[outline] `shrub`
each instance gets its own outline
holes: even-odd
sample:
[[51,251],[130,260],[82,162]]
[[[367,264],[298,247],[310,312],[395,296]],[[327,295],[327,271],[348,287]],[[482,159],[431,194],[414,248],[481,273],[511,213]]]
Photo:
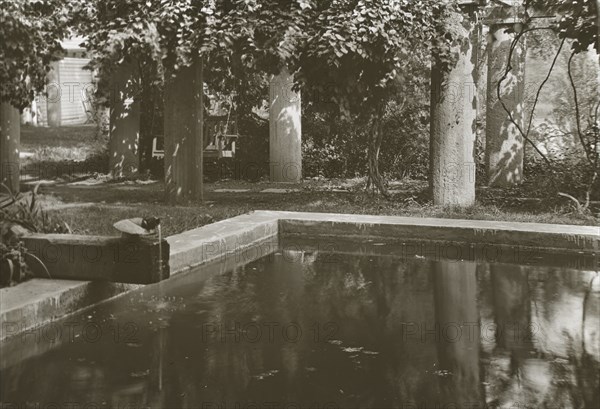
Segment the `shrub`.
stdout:
[[[312,177],[354,177],[366,175],[367,170],[367,130],[365,126],[350,119],[345,119],[333,113],[323,112],[315,112],[309,105],[303,114],[303,165],[305,176]],[[429,115],[427,106],[414,103],[407,103],[402,107],[394,100],[388,104],[383,124],[384,137],[380,154],[380,168],[387,178],[398,179],[407,178],[422,179],[427,177],[429,162],[429,134],[428,123]]]
[[6,186],[2,185],[9,195],[9,199],[0,205],[0,264],[1,268],[0,281],[0,287],[12,285],[26,280],[34,276],[31,263],[35,264],[38,270],[44,271],[44,277],[50,277],[47,268],[35,255],[28,253],[20,239],[22,234],[28,231],[48,233],[66,233],[71,231],[68,226],[53,219],[40,207],[37,191],[39,184],[31,193],[14,195]]

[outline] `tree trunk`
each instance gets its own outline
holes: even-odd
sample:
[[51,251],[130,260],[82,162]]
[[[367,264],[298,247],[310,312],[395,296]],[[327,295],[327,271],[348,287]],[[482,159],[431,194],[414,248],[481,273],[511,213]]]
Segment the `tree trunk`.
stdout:
[[[456,402],[459,408],[467,402],[484,402],[481,374],[480,359],[480,342],[479,313],[477,301],[478,289],[476,269],[477,263],[449,261],[433,261],[434,271],[435,320],[438,350],[439,369],[448,371],[449,376],[440,377],[440,383],[443,401],[448,402]],[[433,324],[428,328],[434,328]]]
[[383,136],[382,128],[383,116],[383,108],[378,110],[378,111],[373,121],[371,132],[369,134],[368,165],[369,176],[367,182],[367,190],[372,186],[378,190],[382,195],[387,196],[389,195],[382,176],[379,170],[379,157]]
[[20,189],[20,164],[19,160],[20,146],[20,115],[19,110],[7,102],[2,102],[0,108],[0,182],[8,187],[12,193],[18,193]]
[[[489,46],[488,65],[486,127],[486,167],[489,186],[504,186],[522,183],[524,142],[521,133],[515,124],[511,121],[511,117],[523,131],[525,121],[524,108],[525,66],[526,49],[523,37],[515,47],[510,62],[512,69],[502,81],[506,71],[511,45],[515,37],[515,33],[506,33],[507,25],[498,25],[490,27],[491,39]],[[502,100],[498,100],[498,86],[500,79],[500,95]],[[511,114],[506,113],[505,106]]]
[[473,15],[454,15],[455,21],[449,22],[465,39],[462,44],[456,44],[451,48],[456,60],[446,73],[436,64],[432,70],[431,118],[430,137],[430,182],[433,192],[434,205],[452,205],[469,206],[475,203],[475,166],[474,151],[476,135],[477,98],[476,85],[476,58],[477,30]]
[[176,72],[174,77],[167,80],[165,87],[164,131],[165,137],[165,181],[168,198],[171,203],[184,202],[191,200],[203,200],[203,71],[203,62],[199,58],[192,66],[182,68]]
[[294,76],[284,69],[280,74],[272,78],[270,84],[270,107],[269,111],[270,131],[270,145],[269,149],[270,171],[270,178],[272,182],[300,182],[302,178],[301,125],[301,95],[292,90]]
[[139,98],[136,94],[138,89],[137,84],[139,80],[137,70],[133,63],[122,65],[116,69],[111,79],[111,96],[109,154],[109,168],[114,178],[134,176],[139,169],[138,145],[139,141],[140,113]]

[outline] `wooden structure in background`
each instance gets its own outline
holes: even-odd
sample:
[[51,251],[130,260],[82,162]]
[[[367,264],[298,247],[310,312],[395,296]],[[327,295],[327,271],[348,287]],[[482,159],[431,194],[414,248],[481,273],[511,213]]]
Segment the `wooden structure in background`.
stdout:
[[[204,123],[204,149],[203,154],[204,160],[233,159],[236,153],[236,144],[239,137],[237,123],[234,118],[227,121],[227,116],[206,116]],[[153,140],[152,157],[159,159],[164,159],[164,137],[161,135],[156,135]]]

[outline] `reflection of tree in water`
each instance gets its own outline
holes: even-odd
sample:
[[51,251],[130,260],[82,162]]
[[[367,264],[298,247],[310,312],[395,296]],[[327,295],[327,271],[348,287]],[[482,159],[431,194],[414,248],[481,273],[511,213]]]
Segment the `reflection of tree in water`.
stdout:
[[[340,324],[340,339],[350,346],[378,352],[386,358],[373,360],[370,367],[363,368],[370,378],[382,377],[370,383],[360,385],[366,400],[373,404],[380,398],[379,404],[398,404],[419,400],[421,396],[432,392],[435,357],[435,345],[431,342],[421,342],[420,335],[416,331],[414,336],[407,336],[408,329],[407,324],[423,325],[432,321],[433,313],[432,277],[429,271],[429,263],[421,261],[407,262],[391,257],[348,256],[338,257],[334,263],[324,254],[321,261],[318,257],[314,268],[321,271],[309,285],[314,299],[324,300],[318,304],[323,318]],[[361,365],[368,365],[363,359]]]
[[[137,333],[141,342],[136,346],[115,345],[110,338],[93,345],[69,345],[45,355],[43,359],[26,361],[2,373],[2,395],[13,396],[18,389],[31,398],[108,401],[114,404],[134,403],[158,407],[199,407],[202,403],[263,402],[293,402],[307,406],[334,401],[341,407],[396,407],[410,403],[436,403],[463,400],[473,402],[487,398],[489,407],[508,407],[516,401],[535,407],[554,406],[593,408],[598,399],[598,348],[582,337],[581,320],[571,323],[581,312],[590,277],[589,273],[528,267],[480,266],[476,273],[473,265],[359,255],[335,255],[312,252],[286,252],[228,272],[199,279],[191,275],[169,282],[165,294],[182,300],[163,309],[147,294],[121,298],[107,307],[106,314],[115,313],[118,322],[154,322]],[[497,325],[517,323],[519,330],[537,324],[534,342],[527,343],[527,336],[509,331],[497,335],[494,349],[479,348],[478,342],[439,343],[432,334],[423,336],[423,330],[451,321],[478,321],[481,308]],[[262,336],[254,344],[243,338],[237,342],[231,332],[222,343],[218,335],[203,338],[203,325],[214,325],[224,330],[233,328],[235,323],[278,323],[272,343],[264,326]],[[588,294],[588,326],[599,320],[600,293]],[[304,333],[298,342],[286,342],[281,335],[282,326],[295,322]],[[335,332],[324,327],[329,321],[338,325]],[[318,339],[315,343],[314,324],[319,325]],[[69,374],[70,382],[63,382],[64,374]],[[406,324],[417,325],[412,333]]]
[[[554,402],[568,402],[574,407],[597,408],[600,404],[600,382],[599,363],[600,357],[593,345],[586,345],[587,326],[592,326],[597,338],[600,316],[600,305],[597,297],[593,297],[592,280],[598,273],[556,269],[551,271],[544,287],[545,292],[544,297],[546,307],[545,315],[553,331],[549,333],[558,340],[548,346],[546,351],[556,358],[550,361],[551,383],[546,401],[550,404]],[[569,321],[560,315],[567,311]],[[556,348],[558,344],[563,348]],[[587,317],[590,313],[593,318]]]
[[[177,367],[171,367],[167,377],[175,376],[179,383],[174,389],[175,395],[168,402],[185,406],[193,405],[199,402],[223,402],[228,400],[234,402],[240,391],[246,389],[250,382],[251,372],[262,365],[262,355],[260,350],[253,352],[246,342],[236,342],[235,334],[230,336],[226,331],[235,328],[235,322],[247,323],[257,315],[257,288],[252,278],[253,270],[237,269],[212,278],[191,301],[192,306],[172,317],[172,326],[167,351],[175,356],[171,359],[177,362]],[[226,336],[225,342],[221,344],[219,332],[222,328]],[[196,346],[190,348],[190,343]]]
[[[245,400],[260,402],[271,401],[306,402],[303,398],[310,395],[313,402],[334,401],[368,407],[387,405],[391,407],[408,402],[435,402],[464,399],[472,402],[483,398],[478,354],[467,345],[436,345],[431,337],[422,343],[418,336],[407,339],[404,324],[412,321],[420,324],[455,319],[447,315],[453,304],[449,291],[472,299],[478,294],[490,297],[495,323],[505,331],[497,335],[497,346],[491,358],[496,368],[485,368],[489,403],[501,407],[517,402],[542,407],[558,403],[565,407],[589,407],[596,397],[581,391],[597,391],[597,361],[574,346],[567,333],[558,340],[545,340],[548,335],[543,326],[534,346],[525,331],[536,314],[551,322],[555,317],[554,310],[565,307],[548,305],[560,301],[560,294],[568,293],[582,301],[581,281],[571,276],[525,268],[491,268],[490,281],[478,279],[478,285],[490,286],[490,290],[478,289],[468,297],[464,288],[473,288],[473,273],[468,283],[454,278],[465,273],[459,269],[441,279],[428,262],[405,263],[391,257],[343,257],[332,261],[328,255],[303,255],[304,264],[290,262],[296,256],[276,257],[271,264],[264,260],[248,268],[218,277],[198,295],[198,305],[208,311],[201,315],[203,322],[297,322],[305,332],[315,323],[335,322],[341,326],[334,338],[342,343],[308,342],[313,333],[296,344],[283,342],[250,344],[246,342],[204,345],[194,364],[175,371],[184,391],[183,405],[203,401],[226,402]],[[454,312],[463,319],[477,312],[472,302]],[[443,368],[449,368],[452,376],[431,375],[438,358]],[[175,344],[189,334],[184,332],[179,336],[172,333],[172,340]],[[381,353],[370,357],[355,351],[359,349]],[[190,317],[181,317],[181,329],[190,324]],[[190,350],[169,345],[168,351]],[[558,354],[555,346],[561,346],[566,354]],[[344,352],[344,348],[355,348],[353,353]]]
[[[586,309],[585,305],[587,286],[585,272],[563,269],[501,266],[492,272],[496,323],[509,322],[521,325],[533,324],[533,342],[528,342],[528,338],[516,337],[520,341],[517,345],[509,343],[505,336],[499,336],[487,377],[492,383],[488,402],[501,407],[517,402],[526,402],[534,407],[597,408],[600,403],[598,393],[600,386],[598,374],[598,358],[589,353],[585,345],[585,332],[582,327],[581,315]],[[594,320],[598,321],[600,311],[596,308]],[[509,276],[510,269],[516,270]]]
[[[170,359],[181,363],[174,372],[187,397],[180,404],[202,401],[231,402],[238,400],[306,402],[358,402],[367,407],[395,404],[418,397],[430,390],[432,374],[426,374],[435,362],[435,345],[431,342],[423,344],[417,339],[410,341],[403,339],[403,323],[431,321],[433,310],[431,278],[426,263],[403,264],[391,258],[344,257],[332,263],[330,257],[314,255],[304,258],[304,264],[290,262],[294,255],[276,256],[271,263],[263,260],[244,269],[214,278],[198,295],[193,309],[206,312],[195,316],[196,321],[223,323],[274,322],[282,324],[297,323],[304,334],[298,343],[286,342],[277,334],[273,343],[267,341],[266,333],[257,344],[229,342],[200,343],[193,361],[202,366],[186,365],[184,356]],[[186,337],[201,338],[198,328],[189,330],[190,312],[173,316],[167,350],[172,354],[188,350]],[[326,327],[327,323],[337,323],[337,333]],[[315,324],[320,332],[315,333]]]

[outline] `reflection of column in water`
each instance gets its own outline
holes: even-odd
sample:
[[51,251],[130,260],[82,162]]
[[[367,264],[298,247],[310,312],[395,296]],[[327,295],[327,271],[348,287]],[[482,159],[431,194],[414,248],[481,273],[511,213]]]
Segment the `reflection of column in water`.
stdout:
[[[160,396],[163,386],[163,360],[164,362],[163,352],[165,349],[166,329],[161,326],[158,330],[158,334],[156,342],[157,346],[156,347],[157,349],[153,355],[153,356],[158,357],[158,365],[153,365],[153,369],[157,369],[157,375],[156,390],[158,390]],[[162,281],[163,274],[162,233],[162,226],[158,223],[157,230],[158,234],[159,256],[159,276]],[[160,281],[158,284],[157,293],[159,303],[163,303],[164,291],[164,282]]]
[[[275,319],[280,321],[281,328],[286,327],[286,336],[296,339],[297,330],[306,332],[309,327],[310,319],[304,315],[303,309],[297,307],[301,302],[304,292],[305,278],[304,280],[305,268],[304,263],[309,263],[311,259],[305,251],[283,250],[281,256],[275,256],[273,265],[274,271],[273,284],[280,288],[278,292],[286,294],[286,305],[281,304]],[[294,385],[298,383],[301,356],[307,352],[305,344],[300,336],[300,342],[284,342],[279,350],[280,354],[276,359],[280,364],[286,375],[286,398],[292,401],[302,397],[293,395],[295,391]],[[282,334],[284,330],[278,329]]]
[[582,321],[583,352],[586,353],[596,361],[600,363],[600,272],[591,272],[587,272],[588,277],[588,287],[585,291],[583,303],[583,323]]
[[[500,264],[493,264],[489,266],[491,274],[491,286],[495,327],[494,339],[497,348],[492,358],[494,368],[498,368],[503,374],[498,378],[509,379],[490,388],[500,395],[496,397],[503,403],[509,404],[522,401],[530,403],[538,401],[536,395],[531,393],[530,389],[537,390],[546,383],[547,373],[547,365],[543,360],[531,360],[529,352],[533,350],[531,324],[531,295],[529,289],[529,279],[528,268],[516,265]],[[490,378],[493,385],[497,377],[490,370]],[[526,388],[520,387],[523,382],[527,384]]]
[[587,272],[591,276],[583,301],[582,340],[582,355],[578,362],[577,374],[578,384],[582,385],[583,395],[583,399],[586,403],[587,407],[591,407],[600,403],[600,371],[598,370],[600,359],[600,272]]
[[501,264],[503,265],[490,265],[492,284],[494,311],[496,330],[495,339],[498,347],[511,353],[513,364],[518,365],[532,349],[532,344],[530,296],[528,282],[528,273],[526,268],[516,265]]
[[459,262],[436,261],[434,265],[434,287],[436,322],[439,326],[438,356],[441,370],[440,379],[440,387],[445,404],[454,404],[458,407],[465,407],[476,402],[484,402],[484,394],[480,377],[480,345],[479,314],[477,302],[478,289],[475,263],[465,262]]

